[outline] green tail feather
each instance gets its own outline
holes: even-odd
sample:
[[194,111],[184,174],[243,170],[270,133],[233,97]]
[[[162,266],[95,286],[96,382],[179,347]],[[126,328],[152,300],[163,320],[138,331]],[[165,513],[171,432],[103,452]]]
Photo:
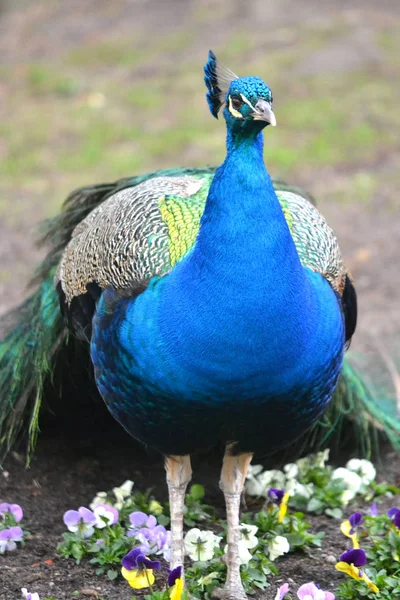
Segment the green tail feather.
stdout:
[[350,358],[346,356],[338,385],[328,409],[321,420],[315,426],[305,441],[305,445],[314,450],[324,447],[339,450],[345,445],[350,445],[359,452],[361,456],[369,457],[379,451],[379,442],[382,437],[386,437],[390,442],[395,450],[400,453],[400,415],[397,408],[396,399],[387,394],[381,396],[375,393],[372,386],[368,384],[357,370],[353,366]]
[[[0,329],[4,329],[11,320],[14,326],[0,343],[0,456],[6,454],[16,440],[24,434],[28,436],[28,460],[34,448],[39,430],[39,416],[46,384],[51,381],[57,364],[67,360],[62,350],[67,348],[68,334],[59,310],[58,298],[53,283],[54,274],[64,248],[70,240],[74,228],[99,204],[116,191],[138,184],[154,175],[150,173],[139,177],[123,179],[115,183],[92,186],[75,191],[67,199],[60,215],[44,223],[42,243],[48,245],[50,249],[47,256],[38,269],[35,280],[38,287],[20,307],[0,321]],[[395,401],[389,398],[381,400],[374,395],[346,357],[341,378],[333,400],[325,416],[301,445],[301,452],[314,450],[322,446],[340,445],[345,439],[343,432],[350,430],[363,455],[370,455],[376,443],[380,431],[384,432],[396,450],[400,452],[400,420]],[[158,176],[213,173],[214,169],[174,169],[156,172]],[[275,182],[276,188],[305,193],[279,182]],[[75,370],[69,366],[63,378]]]
[[54,291],[53,278],[54,273],[50,273],[48,277],[32,295],[17,309],[6,317],[2,322],[13,318],[15,326],[0,344],[0,446],[3,454],[7,453],[22,430],[28,430],[29,440],[29,453],[33,450],[39,429],[39,414],[45,380],[52,374],[56,350],[65,340],[66,334],[63,321],[60,315],[58,299]]

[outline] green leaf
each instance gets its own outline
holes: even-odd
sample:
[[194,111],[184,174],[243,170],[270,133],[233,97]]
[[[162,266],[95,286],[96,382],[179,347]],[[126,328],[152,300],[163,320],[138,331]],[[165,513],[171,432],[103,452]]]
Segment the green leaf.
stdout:
[[195,484],[190,487],[189,495],[196,501],[200,501],[204,498],[205,494],[205,490],[203,486],[199,484]]
[[107,575],[110,580],[113,580],[117,578],[119,573],[118,572],[118,571],[111,569],[110,568],[107,572]]
[[331,517],[335,519],[339,519],[342,518],[343,514],[343,511],[339,508],[328,508],[324,511],[326,515]]

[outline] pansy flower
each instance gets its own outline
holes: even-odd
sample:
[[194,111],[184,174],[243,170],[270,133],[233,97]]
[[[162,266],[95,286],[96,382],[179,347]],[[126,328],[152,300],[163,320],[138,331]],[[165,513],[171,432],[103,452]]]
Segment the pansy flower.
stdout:
[[271,487],[268,491],[267,496],[269,501],[279,506],[278,518],[278,522],[281,524],[287,512],[287,506],[289,498],[289,494],[284,490]]
[[34,593],[28,592],[27,588],[21,588],[21,592],[23,596],[24,600],[40,600],[39,594],[35,592]]
[[301,600],[335,600],[334,594],[330,592],[322,590],[312,582],[301,585],[297,592],[297,597]]
[[284,496],[285,492],[283,489],[279,489],[271,487],[268,491],[267,496],[270,501],[278,505],[280,504]]
[[363,521],[363,516],[360,512],[356,512],[350,515],[349,519],[343,522],[342,523],[340,528],[342,533],[347,537],[349,537],[352,541],[354,550],[360,548],[358,540],[358,536],[357,529],[362,525]]
[[345,573],[354,579],[360,581],[364,581],[373,592],[378,593],[379,589],[359,567],[363,567],[366,563],[366,555],[364,550],[360,549],[355,549],[344,552],[341,556],[340,561],[334,566],[337,570]]
[[21,521],[23,517],[23,512],[22,508],[18,504],[0,503],[0,518],[5,519],[8,514],[12,515],[15,521],[15,523],[17,523]]
[[16,542],[22,541],[23,533],[22,529],[18,526],[14,526],[4,530],[0,531],[0,554],[4,554],[7,551],[14,551],[17,547]]
[[101,529],[105,528],[107,526],[111,526],[117,523],[119,517],[119,513],[117,509],[109,505],[105,504],[98,504],[94,509],[94,515],[96,520],[95,525],[96,528]]
[[140,589],[149,587],[154,584],[155,578],[153,572],[154,569],[160,569],[160,562],[149,560],[142,552],[140,548],[136,548],[129,552],[122,560],[121,574],[128,582],[131,587],[135,589]]
[[370,509],[370,515],[373,517],[377,517],[379,513],[378,511],[377,504],[375,501],[371,506]]
[[184,539],[185,551],[193,561],[206,561],[211,560],[214,556],[215,550],[219,545],[221,541],[220,537],[215,535],[212,531],[201,531],[197,528],[193,528],[188,531]]
[[370,484],[376,477],[376,470],[373,464],[369,461],[365,459],[352,459],[347,462],[346,467],[349,470],[357,473],[361,479],[363,484],[366,485]]
[[169,596],[170,600],[181,600],[182,595],[184,587],[184,580],[182,574],[182,568],[183,567],[179,566],[169,572],[168,581],[169,592]]
[[144,554],[150,554],[154,553],[163,555],[165,560],[169,561],[170,556],[171,534],[164,526],[158,525],[156,517],[140,511],[135,511],[129,515],[131,526],[127,534],[128,537],[133,537],[140,542]]
[[290,584],[286,583],[279,587],[279,588],[277,591],[277,593],[274,600],[283,600],[284,597],[288,594],[289,590],[289,585]]
[[286,537],[281,536],[277,536],[269,541],[268,546],[268,555],[270,560],[273,561],[280,556],[290,551],[290,546],[288,541]]
[[69,531],[73,533],[80,533],[84,538],[88,538],[92,536],[94,532],[94,526],[96,523],[96,517],[92,511],[84,507],[80,507],[77,511],[73,510],[66,511],[63,517],[63,520]]
[[391,508],[387,513],[389,517],[393,520],[394,525],[399,529],[400,529],[400,510],[397,508]]
[[134,483],[134,482],[130,480],[126,480],[121,486],[113,488],[113,492],[116,499],[115,508],[121,510],[123,507],[128,497],[130,497]]

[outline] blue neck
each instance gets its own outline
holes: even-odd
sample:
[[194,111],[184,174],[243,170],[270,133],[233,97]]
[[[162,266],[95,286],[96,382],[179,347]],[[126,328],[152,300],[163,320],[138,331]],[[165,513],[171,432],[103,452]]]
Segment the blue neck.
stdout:
[[227,143],[227,155],[225,161],[217,170],[210,189],[197,240],[193,253],[187,260],[194,271],[209,269],[216,275],[227,277],[234,275],[236,285],[240,285],[242,278],[255,277],[274,277],[274,272],[278,271],[282,274],[285,267],[292,273],[288,278],[295,288],[299,283],[294,273],[304,276],[295,246],[263,160],[263,133],[249,137],[236,136],[228,130]]

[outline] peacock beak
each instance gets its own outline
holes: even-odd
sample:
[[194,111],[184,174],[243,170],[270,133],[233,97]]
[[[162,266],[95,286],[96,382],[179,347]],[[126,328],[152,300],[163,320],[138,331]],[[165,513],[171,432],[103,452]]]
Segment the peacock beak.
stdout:
[[263,99],[259,99],[255,106],[255,110],[252,115],[254,120],[259,120],[264,121],[268,123],[273,126],[276,126],[276,118],[270,103]]

